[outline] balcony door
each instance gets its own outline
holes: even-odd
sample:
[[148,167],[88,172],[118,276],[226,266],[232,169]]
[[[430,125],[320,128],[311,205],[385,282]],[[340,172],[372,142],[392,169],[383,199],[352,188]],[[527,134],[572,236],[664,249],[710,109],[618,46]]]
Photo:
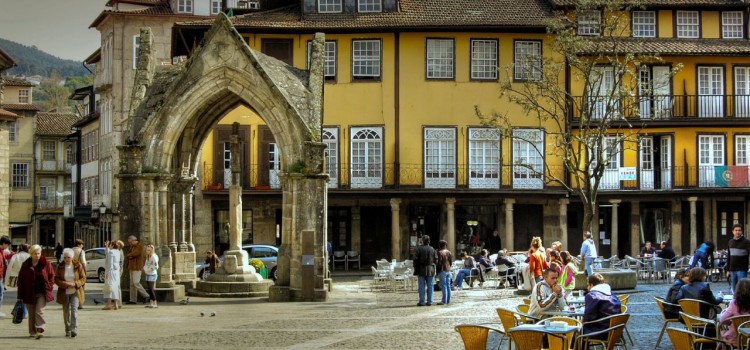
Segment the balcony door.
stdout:
[[615,81],[614,68],[610,66],[594,67],[591,72],[591,85],[588,92],[588,102],[591,107],[591,119],[599,119],[611,117],[619,113],[619,104],[615,98],[616,93],[615,88]]
[[500,135],[497,129],[487,128],[469,128],[469,188],[487,188],[498,189],[500,184]]
[[660,136],[648,136],[640,138],[640,153],[639,158],[640,168],[640,188],[643,190],[660,189],[667,189],[671,188],[672,176],[671,135],[662,135]]
[[544,172],[544,134],[542,130],[534,129],[514,129],[513,134],[513,189],[544,189],[544,184],[543,174]]
[[424,168],[425,166],[424,180],[425,188],[455,188],[456,184],[456,128],[424,128]]
[[746,67],[734,67],[734,80],[735,84],[734,95],[734,107],[735,117],[745,118],[750,117],[750,67],[744,66]]
[[351,174],[351,188],[381,188],[383,183],[382,179],[383,171],[382,134],[383,132],[382,127],[365,127],[363,128],[351,128],[351,153],[350,158]]
[[725,165],[725,141],[723,135],[699,135],[698,140],[698,155],[699,187],[715,187],[715,167]]
[[671,79],[670,66],[647,66],[640,69],[639,73],[640,79],[639,83],[640,111],[640,118],[644,119],[657,118],[667,118],[671,116],[671,106],[672,104],[670,78]]
[[[621,156],[622,156],[620,144],[615,136],[608,136],[602,138],[602,143],[605,147],[602,153],[602,160],[607,162],[599,184],[599,189],[604,190],[615,190],[620,188],[620,176],[619,172],[621,165]],[[592,164],[595,166],[596,158]]]
[[703,66],[698,68],[698,105],[699,117],[704,118],[718,118],[723,116],[724,112],[724,80],[723,67],[719,66]]

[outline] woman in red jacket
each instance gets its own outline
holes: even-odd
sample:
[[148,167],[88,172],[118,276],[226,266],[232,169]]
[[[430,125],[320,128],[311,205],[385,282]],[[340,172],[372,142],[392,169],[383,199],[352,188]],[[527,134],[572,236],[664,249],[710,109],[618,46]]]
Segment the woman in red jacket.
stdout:
[[47,303],[54,300],[53,292],[54,282],[54,271],[51,264],[46,258],[41,256],[42,248],[38,245],[33,245],[29,251],[31,257],[24,262],[21,267],[18,278],[18,298],[24,302],[28,311],[29,332],[31,337],[42,338],[46,327],[46,323],[44,317],[44,309]]

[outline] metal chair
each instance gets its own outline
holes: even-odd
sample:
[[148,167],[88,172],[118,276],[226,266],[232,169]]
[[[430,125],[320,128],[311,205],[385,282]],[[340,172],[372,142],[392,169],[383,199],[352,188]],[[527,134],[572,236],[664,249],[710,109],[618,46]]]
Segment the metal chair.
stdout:
[[[622,341],[622,336],[625,324],[621,324],[596,332],[594,332],[578,336],[576,340],[577,344],[576,349],[588,350],[590,346],[600,346],[607,350],[613,350],[618,342]],[[596,339],[601,335],[606,334],[606,340]]]
[[463,324],[454,327],[454,330],[458,332],[460,335],[464,344],[464,349],[469,350],[482,350],[486,349],[487,341],[491,332],[495,332],[504,335],[506,334],[502,330],[483,324]]
[[379,270],[374,267],[371,266],[371,270],[373,274],[373,279],[371,285],[371,290],[372,292],[374,288],[379,287],[383,288],[387,287],[388,281],[388,271],[386,270]]
[[[708,319],[693,315],[685,313],[683,310],[679,313],[681,318],[684,322],[687,329],[700,334],[706,336],[707,329],[711,326],[715,329],[718,334],[719,329],[718,326],[718,322],[714,319]],[[702,332],[697,332],[699,330]]]
[[530,306],[527,304],[520,304],[516,306],[516,308],[517,312],[519,317],[520,317],[521,323],[525,324],[528,323],[534,323],[539,321],[539,319],[528,314]]
[[357,262],[357,269],[358,271],[361,267],[360,262],[360,256],[359,252],[355,251],[347,251],[346,261],[347,269],[348,270],[349,263]]
[[334,251],[333,254],[333,261],[332,266],[334,271],[335,269],[337,261],[338,262],[343,262],[344,264],[345,270],[348,270],[348,266],[346,252],[344,251]]
[[[726,319],[730,321],[730,327],[733,327],[737,336],[734,342],[729,344],[734,348],[741,348],[741,344],[739,334],[740,334],[739,329],[742,328],[746,328],[750,327],[750,315],[738,315]],[[745,327],[741,326],[745,325]]]
[[503,327],[504,333],[498,345],[499,350],[503,340],[507,340],[508,350],[512,349],[511,348],[511,343],[510,339],[507,334],[508,330],[519,325],[520,318],[517,312],[508,309],[502,308],[497,308],[496,311]]
[[668,307],[674,310],[679,310],[680,306],[676,304],[672,304],[667,302],[663,299],[659,297],[654,297],[656,303],[659,308],[662,315],[664,321],[662,326],[660,332],[659,336],[655,345],[655,348],[658,348],[661,340],[667,327],[669,323],[679,323],[679,317],[669,317],[666,313],[666,308]]
[[656,258],[653,263],[653,269],[654,277],[665,281],[669,281],[668,276],[669,278],[670,274],[668,267],[668,260]]
[[[623,347],[627,348],[625,340],[622,336],[622,332],[626,332],[627,330],[626,326],[629,319],[630,315],[625,313],[627,311],[627,307],[623,306],[621,309],[624,313],[608,316],[600,319],[582,323],[583,326],[594,323],[600,323],[605,320],[609,322],[608,324],[610,328],[619,325],[623,325],[623,330],[619,331],[620,335],[614,343],[619,343],[621,340]],[[630,340],[631,344],[633,344],[632,337]]]
[[[556,337],[556,335],[550,334],[538,329],[512,329],[508,331],[510,337],[515,344],[515,350],[535,350],[542,349],[544,337],[548,335],[548,338]],[[557,336],[558,338],[562,338],[561,336]]]
[[[690,315],[712,319],[715,319],[717,314],[721,312],[721,308],[717,305],[711,304],[702,300],[686,298],[678,301],[682,311]],[[705,310],[707,312],[701,312]]]
[[739,332],[740,329],[746,328],[750,328],[750,321],[742,323],[738,326],[737,327],[738,332],[737,333],[737,337],[739,345],[739,349],[741,350],[746,348],[748,344],[748,340],[743,341],[743,338],[747,338],[744,333]]

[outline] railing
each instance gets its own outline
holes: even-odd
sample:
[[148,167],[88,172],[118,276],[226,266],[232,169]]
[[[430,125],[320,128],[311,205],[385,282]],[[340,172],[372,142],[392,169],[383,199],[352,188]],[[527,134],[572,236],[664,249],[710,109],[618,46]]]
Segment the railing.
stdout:
[[581,118],[582,111],[588,111],[593,120],[604,117],[607,108],[614,108],[616,114],[628,118],[644,120],[664,120],[684,118],[750,118],[750,95],[654,95],[650,96],[643,96],[615,101],[605,96],[576,96],[571,99],[573,119],[577,120]]
[[51,194],[45,197],[40,196],[36,196],[36,209],[41,210],[62,210],[65,205],[69,205],[72,203],[70,195],[59,195]]
[[[618,170],[607,170],[601,179],[599,189],[603,191],[618,190],[658,190],[681,189],[709,189],[733,187],[745,188],[750,187],[750,170],[746,167],[739,167],[729,176],[725,176],[725,166],[678,166],[674,167],[662,168],[657,167],[651,170],[637,169],[637,180],[620,180]],[[737,173],[737,171],[745,172],[743,174]]]
[[73,166],[73,164],[59,160],[37,160],[35,163],[35,170],[41,172],[61,172],[70,173]]

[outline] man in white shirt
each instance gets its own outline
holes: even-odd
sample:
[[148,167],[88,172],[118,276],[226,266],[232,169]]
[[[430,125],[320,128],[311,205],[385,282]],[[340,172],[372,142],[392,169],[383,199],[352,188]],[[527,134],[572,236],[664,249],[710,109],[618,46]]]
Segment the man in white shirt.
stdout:
[[542,312],[549,310],[567,310],[567,304],[563,295],[562,287],[557,283],[558,277],[558,272],[553,268],[549,268],[543,271],[543,280],[538,283],[532,288],[531,301],[529,310],[529,314],[536,319],[542,318]]

